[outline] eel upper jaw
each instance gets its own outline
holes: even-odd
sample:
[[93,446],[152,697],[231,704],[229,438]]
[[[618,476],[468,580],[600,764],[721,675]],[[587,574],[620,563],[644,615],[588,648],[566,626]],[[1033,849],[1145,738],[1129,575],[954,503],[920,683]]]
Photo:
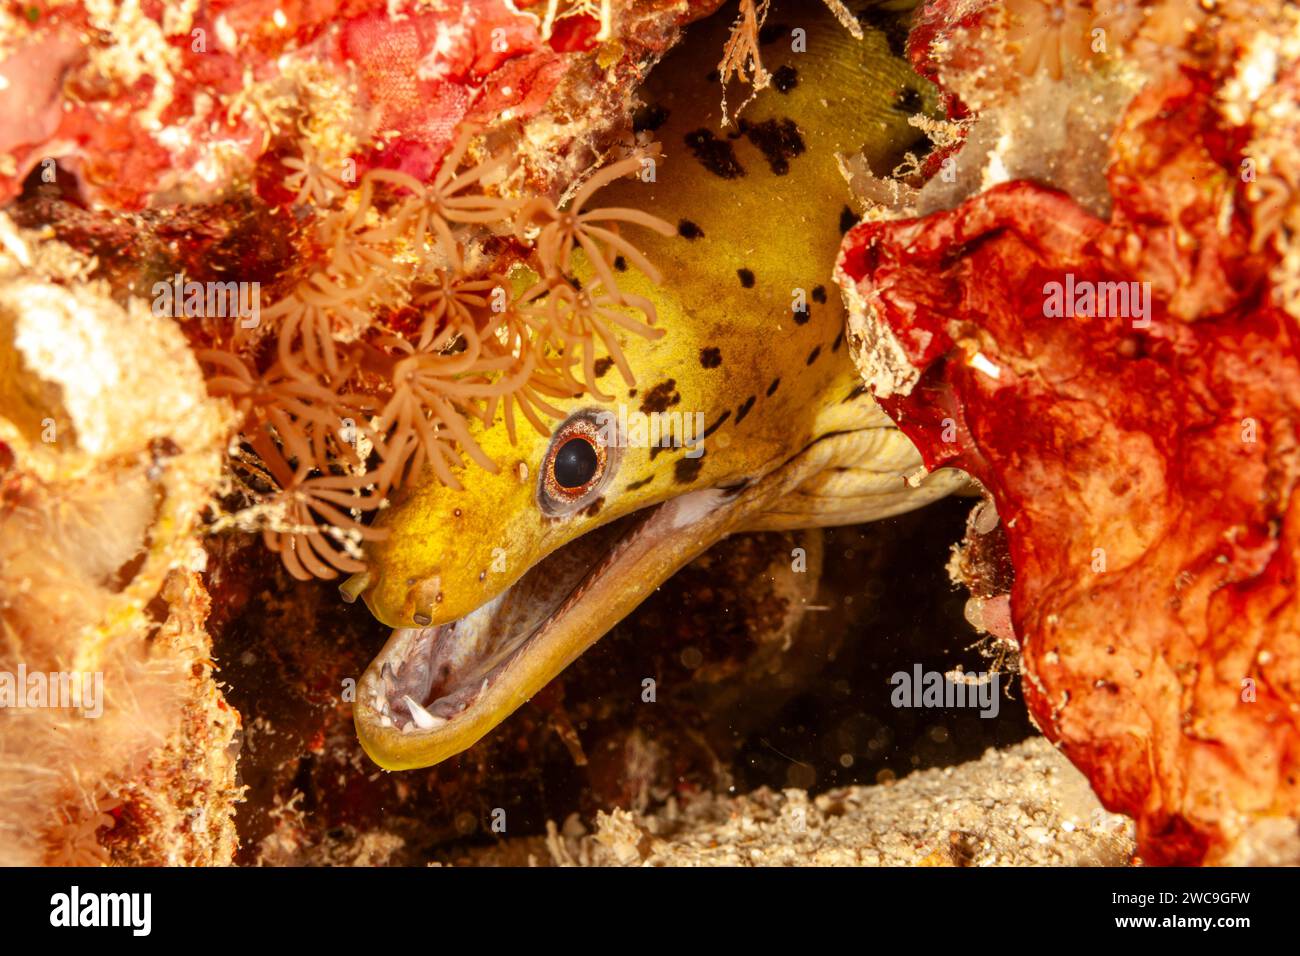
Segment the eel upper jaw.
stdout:
[[431,766],[471,746],[550,681],[677,570],[736,527],[743,518],[781,490],[770,476],[745,489],[706,489],[690,492],[597,528],[544,559],[507,590],[460,620],[425,628],[397,629],[359,681],[354,713],[359,738],[368,754],[382,767],[392,770]]

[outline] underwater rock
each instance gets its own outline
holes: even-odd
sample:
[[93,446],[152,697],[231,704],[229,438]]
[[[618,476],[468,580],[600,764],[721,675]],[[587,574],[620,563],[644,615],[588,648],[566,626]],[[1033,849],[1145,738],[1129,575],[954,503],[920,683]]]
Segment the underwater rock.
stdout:
[[154,316],[137,300],[123,308],[102,282],[85,280],[90,263],[60,243],[19,229],[0,213],[0,607],[0,673],[9,677],[26,672],[28,692],[51,676],[44,697],[6,701],[0,716],[0,854],[6,863],[93,863],[113,858],[147,863],[228,862],[233,852],[234,753],[229,747],[238,725],[213,681],[201,571],[205,556],[195,537],[202,512],[218,484],[230,418],[207,395],[203,377],[174,321]]
[[[482,0],[451,6],[398,5],[379,0],[278,5],[267,0],[219,0],[201,5],[71,3],[0,10],[0,203],[17,196],[30,172],[51,183],[59,171],[75,176],[80,194],[93,205],[123,210],[217,200],[255,175],[264,156],[278,161],[282,137],[307,137],[307,164],[341,173],[344,165],[398,167],[425,179],[452,144],[459,124],[514,123],[516,142],[532,155],[535,177],[569,182],[580,169],[556,170],[554,162],[589,163],[582,139],[632,108],[627,98],[650,65],[674,39],[677,27],[716,8],[717,0],[612,5],[604,25],[584,5],[548,23],[538,5]],[[597,36],[617,26],[617,43],[597,43]]]
[[847,235],[838,272],[852,309],[850,342],[885,408],[922,451],[929,466],[956,465],[980,479],[993,498],[1015,570],[1009,610],[1022,657],[1026,699],[1037,725],[1086,773],[1106,807],[1135,817],[1142,857],[1153,864],[1240,861],[1245,834],[1292,827],[1300,816],[1300,609],[1294,579],[1300,547],[1300,365],[1297,361],[1294,140],[1300,125],[1300,22],[1291,8],[1261,33],[1253,20],[1215,34],[1217,49],[1150,84],[1132,101],[1113,137],[1107,178],[1113,205],[1108,219],[1098,218],[1061,193],[1027,182],[1009,182],[925,219],[863,223]]

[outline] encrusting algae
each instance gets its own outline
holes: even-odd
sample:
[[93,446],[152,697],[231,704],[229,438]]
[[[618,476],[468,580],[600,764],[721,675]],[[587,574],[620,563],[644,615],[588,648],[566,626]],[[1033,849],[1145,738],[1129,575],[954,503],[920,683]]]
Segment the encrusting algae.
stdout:
[[[230,414],[205,395],[203,377],[183,335],[168,319],[152,315],[139,299],[120,306],[105,281],[87,278],[93,263],[56,239],[19,228],[0,213],[0,408],[0,699],[0,864],[223,863],[234,851],[235,758],[239,716],[227,707],[214,678],[209,635],[204,628],[209,603],[200,573],[207,559],[195,542],[204,510],[218,486]],[[43,687],[39,701],[26,695]]]

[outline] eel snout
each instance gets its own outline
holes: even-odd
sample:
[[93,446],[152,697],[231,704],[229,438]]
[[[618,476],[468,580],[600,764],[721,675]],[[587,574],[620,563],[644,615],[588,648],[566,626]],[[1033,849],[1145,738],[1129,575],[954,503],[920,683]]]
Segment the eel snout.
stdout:
[[673,573],[727,533],[748,500],[738,491],[703,489],[639,511],[582,536],[539,562],[510,588],[458,620],[429,627],[397,629],[359,682],[355,719],[362,744],[377,763],[392,770],[432,765],[472,745],[545,685]]

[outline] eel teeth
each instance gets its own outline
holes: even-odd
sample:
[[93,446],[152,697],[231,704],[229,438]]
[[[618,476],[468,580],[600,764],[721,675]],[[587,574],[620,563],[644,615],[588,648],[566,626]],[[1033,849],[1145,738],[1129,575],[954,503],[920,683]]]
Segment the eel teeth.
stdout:
[[442,718],[436,717],[415,701],[408,695],[404,695],[403,700],[410,712],[415,725],[421,729],[428,730],[444,725],[449,721]]

